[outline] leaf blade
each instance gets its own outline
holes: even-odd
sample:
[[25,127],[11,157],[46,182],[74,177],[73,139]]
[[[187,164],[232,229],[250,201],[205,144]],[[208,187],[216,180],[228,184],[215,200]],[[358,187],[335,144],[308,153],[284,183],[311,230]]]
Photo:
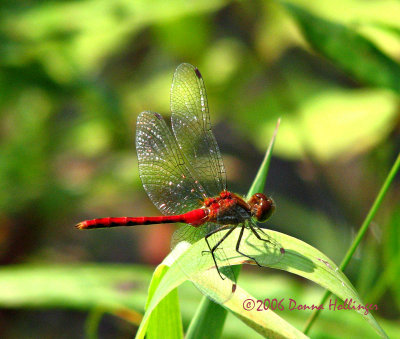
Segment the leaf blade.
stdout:
[[[269,267],[287,271],[310,280],[329,290],[343,300],[347,299],[355,301],[357,305],[364,305],[351,283],[334,262],[318,250],[300,240],[272,230],[264,230],[270,237],[282,244],[286,252],[282,260],[274,264],[268,265]],[[182,265],[189,269],[184,272],[194,279],[196,274],[203,274],[208,269],[213,267],[212,259],[202,261],[204,266],[193,265],[193,259],[204,251],[206,244],[201,240],[195,244],[189,247],[171,266],[155,294],[149,307],[148,312],[152,310],[156,305],[169,291],[177,286],[187,279],[180,269]],[[264,247],[251,236],[251,232],[246,230],[245,234],[246,240],[243,245],[243,251],[255,257],[257,261],[262,262],[264,256],[272,254],[265,252]],[[254,329],[260,333],[268,321],[259,319],[254,320],[250,314],[245,312],[237,302],[233,304],[229,299],[223,306],[241,317],[247,319]],[[248,258],[239,256],[235,250],[235,243],[239,230],[235,230],[233,235],[225,240],[224,250],[231,264],[242,264],[248,262]],[[384,332],[372,315],[372,314],[361,314],[380,335],[385,336]],[[204,286],[204,289],[208,289],[210,296],[218,301],[218,288],[225,288],[221,285],[215,288],[211,286]],[[285,326],[277,329],[282,335],[291,324],[285,322]],[[148,320],[146,314],[142,322],[144,323]],[[226,278],[221,284],[228,283]],[[361,308],[357,313],[363,313]],[[216,282],[213,278],[209,280]],[[213,272],[211,269],[208,273]]]
[[398,80],[400,76],[400,65],[385,54],[370,41],[349,27],[338,23],[326,20],[318,16],[295,4],[284,1],[278,1],[297,22],[305,38],[314,50],[331,60],[333,63],[341,68],[355,79],[366,84],[391,89],[400,94],[400,84]]
[[[179,339],[183,337],[183,330],[177,289],[172,289],[165,298],[163,298],[151,314],[148,327],[146,333],[148,339],[164,337],[163,338]],[[154,272],[149,288],[148,298],[146,304],[146,308],[147,308],[153,296],[163,277],[167,272],[169,268],[168,265],[160,264]]]

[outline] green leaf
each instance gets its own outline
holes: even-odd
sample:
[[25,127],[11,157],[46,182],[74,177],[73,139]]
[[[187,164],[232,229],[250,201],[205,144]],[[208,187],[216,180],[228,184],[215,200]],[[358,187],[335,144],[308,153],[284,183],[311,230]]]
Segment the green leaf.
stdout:
[[[300,104],[296,113],[291,115],[285,115],[284,122],[280,129],[280,141],[276,147],[276,151],[289,158],[298,158],[305,154],[321,162],[327,162],[337,158],[349,158],[366,151],[376,145],[388,136],[397,116],[398,96],[392,91],[380,89],[341,90],[336,89],[330,89],[318,93]],[[267,125],[262,129],[266,132],[271,129],[271,125]]]
[[[2,308],[30,308],[30,309],[43,308],[43,307],[71,308],[87,311],[88,309],[93,309],[92,318],[96,318],[116,303],[110,301],[110,297],[119,300],[124,307],[141,311],[145,304],[148,284],[153,270],[143,266],[112,264],[83,264],[83,265],[55,266],[55,265],[27,265],[7,266],[0,269],[0,305]],[[319,298],[320,288],[317,285],[304,289],[304,285],[300,279],[289,279],[281,275],[266,274],[265,269],[258,269],[241,277],[240,285],[260,299],[265,298],[267,292],[269,297],[284,298],[296,296],[296,301],[313,300]],[[371,331],[364,323],[356,312],[343,312],[323,312],[324,317],[321,317],[313,329],[313,336],[323,336],[327,329],[335,329],[344,337],[371,337]],[[182,313],[186,320],[191,320],[193,312],[200,299],[200,294],[187,282],[180,287],[180,296],[182,304]],[[253,330],[237,321],[235,317],[229,317],[224,330],[224,336],[250,338],[255,336],[251,334]],[[301,326],[306,314],[304,311],[284,311],[282,316],[292,323]],[[395,337],[399,333],[399,325],[395,321],[381,320],[390,337]],[[346,324],[343,324],[343,312],[346,314]]]
[[85,324],[85,336],[83,336],[87,339],[97,339],[98,337],[98,330],[101,320],[101,319],[105,313],[105,311],[101,308],[95,308],[90,311],[86,319]]
[[[142,310],[145,303],[147,293],[146,289],[151,271],[145,266],[121,265],[99,265],[86,263],[79,265],[60,266],[52,265],[19,265],[0,268],[0,306],[10,308],[39,308],[61,307],[81,310],[96,309],[100,308],[108,312],[117,313],[130,309]],[[137,320],[132,319],[136,324],[142,320],[138,314]]]
[[251,186],[248,192],[247,196],[248,200],[253,194],[261,192],[264,192],[270,164],[272,155],[272,151],[273,151],[277,135],[281,120],[279,118],[276,124],[274,132],[266,152],[263,161]]
[[370,41],[349,27],[341,24],[326,20],[313,14],[301,7],[284,1],[279,1],[288,11],[298,23],[305,38],[312,48],[326,57],[331,60],[334,64],[342,69],[355,79],[365,84],[392,89],[400,94],[400,65],[381,51]]
[[227,310],[211,300],[204,295],[199,306],[198,306],[195,314],[191,321],[186,334],[186,339],[195,338],[218,338],[221,336],[226,318],[227,314]]
[[[183,330],[177,289],[173,289],[156,307],[151,314],[148,327],[146,333],[146,337],[150,339],[153,338],[167,338],[176,339],[183,338]],[[151,301],[153,296],[163,277],[168,272],[169,267],[163,263],[158,266],[154,272],[152,280],[150,284],[148,298],[146,304],[146,309]],[[169,260],[168,255],[164,262],[164,263]]]
[[[369,227],[384,199],[394,179],[400,168],[400,153],[399,153],[380,190],[363,223],[358,231],[356,236],[346,254],[340,265],[340,269],[344,270],[352,258],[357,248],[361,241],[364,237]],[[319,310],[315,310],[307,322],[305,329],[305,334],[310,329],[313,323],[319,314]],[[329,295],[329,291],[326,291],[324,295],[321,300],[321,304],[325,303]]]
[[[159,301],[163,299],[166,295],[189,277],[202,286],[203,291],[207,291],[208,295],[218,302],[223,302],[223,306],[231,311],[259,333],[265,336],[275,335],[280,336],[287,336],[287,330],[293,335],[300,336],[300,332],[296,330],[288,323],[283,320],[277,321],[277,315],[272,312],[245,311],[243,307],[244,300],[252,297],[239,287],[230,299],[226,301],[226,290],[232,284],[227,280],[218,279],[217,272],[212,269],[214,265],[211,256],[197,260],[207,248],[204,239],[189,247],[171,266],[155,293],[143,319],[141,327],[146,327],[149,316]],[[364,305],[351,283],[333,262],[321,252],[309,245],[299,240],[284,234],[266,229],[266,234],[283,245],[285,252],[283,258],[275,264],[266,264],[281,257],[279,253],[270,253],[249,230],[245,232],[243,244],[241,250],[253,257],[260,263],[270,267],[287,271],[303,277],[312,281],[329,290],[341,299],[354,301],[353,305]],[[235,265],[248,263],[248,259],[239,255],[235,249],[236,242],[239,235],[239,228],[224,241],[224,251],[230,263]],[[384,332],[369,311],[367,312],[361,308],[357,310],[381,336],[386,337]],[[182,271],[180,267],[185,267],[185,275]],[[184,251],[180,247],[179,252]]]
[[[2,16],[0,22],[0,29],[8,34],[12,38],[15,34],[19,35],[22,47],[15,49],[16,55],[11,54],[11,59],[29,57],[38,60],[54,80],[64,83],[75,79],[79,73],[89,73],[99,68],[109,56],[114,54],[126,44],[127,39],[131,39],[146,26],[167,22],[195,14],[207,13],[217,10],[224,5],[224,1],[205,1],[189,3],[178,0],[174,0],[166,2],[158,0],[152,1],[135,1],[117,0],[112,2],[105,0],[79,2],[58,2],[46,3]],[[76,18],[72,24],[66,17]],[[29,29],[33,24],[36,30]],[[7,60],[8,53],[4,53]]]

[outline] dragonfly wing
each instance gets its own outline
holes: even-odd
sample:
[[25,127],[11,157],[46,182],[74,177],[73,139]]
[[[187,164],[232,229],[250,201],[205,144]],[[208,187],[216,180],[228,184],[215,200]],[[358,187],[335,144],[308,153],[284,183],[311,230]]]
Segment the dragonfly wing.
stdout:
[[[190,268],[180,264],[180,268],[202,293],[219,303],[223,303],[231,298],[236,287],[236,281],[237,279],[224,249],[224,242],[220,243],[216,250],[213,252],[218,269],[216,267],[206,241],[203,239],[202,250],[195,257],[191,258],[191,263]],[[189,225],[183,224],[175,232],[172,239],[172,248],[181,241],[185,241],[193,244],[204,237],[211,232],[221,227],[219,224],[209,222],[196,228]],[[219,231],[206,238],[211,248],[219,243],[225,233]],[[210,267],[207,271],[199,272],[193,276],[191,273],[193,264],[196,267],[202,267],[206,266]],[[215,289],[216,286],[221,286],[222,283],[224,285],[216,290]],[[222,281],[220,274],[225,278]]]
[[172,128],[179,145],[183,153],[194,170],[196,177],[202,185],[209,196],[216,196],[222,191],[226,189],[226,174],[225,169],[217,142],[211,130],[211,126],[206,92],[203,79],[198,69],[189,64],[185,63],[177,67],[174,75],[171,90],[171,96]]
[[184,213],[200,206],[200,202],[204,200],[205,194],[204,188],[197,182],[193,178],[185,162],[185,160],[175,140],[171,131],[166,124],[163,118],[157,113],[145,111],[138,116],[137,123],[136,146],[139,164],[139,172],[143,186],[149,197],[156,207],[164,214],[179,214]]
[[215,228],[215,224],[211,223],[206,223],[202,225],[197,227],[186,224],[180,224],[178,229],[174,233],[172,237],[171,244],[172,249],[180,242],[185,241],[191,244],[193,244],[204,237]]

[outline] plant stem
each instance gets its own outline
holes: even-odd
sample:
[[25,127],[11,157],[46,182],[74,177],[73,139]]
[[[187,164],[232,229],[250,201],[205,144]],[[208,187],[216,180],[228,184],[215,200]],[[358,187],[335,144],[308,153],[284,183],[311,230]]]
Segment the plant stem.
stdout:
[[97,339],[98,337],[98,329],[101,319],[105,312],[102,308],[96,308],[92,310],[89,313],[85,322],[85,338],[88,339]]
[[[343,271],[347,266],[361,241],[365,234],[371,222],[375,216],[390,186],[400,167],[400,153],[399,153],[394,164],[391,169],[374,202],[368,213],[351,246],[348,250],[345,256],[340,265],[340,269]],[[316,308],[307,321],[303,332],[307,334],[315,321],[319,315],[320,310]],[[330,295],[330,291],[326,291],[318,305],[324,304]]]

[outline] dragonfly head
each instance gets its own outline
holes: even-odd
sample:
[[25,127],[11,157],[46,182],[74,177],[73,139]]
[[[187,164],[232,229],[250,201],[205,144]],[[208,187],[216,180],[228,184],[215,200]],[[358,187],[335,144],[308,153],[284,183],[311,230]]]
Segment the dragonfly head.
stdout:
[[275,204],[272,198],[268,197],[261,193],[256,193],[249,199],[248,204],[250,205],[251,209],[251,216],[259,222],[264,222],[268,220],[274,212],[275,210]]

